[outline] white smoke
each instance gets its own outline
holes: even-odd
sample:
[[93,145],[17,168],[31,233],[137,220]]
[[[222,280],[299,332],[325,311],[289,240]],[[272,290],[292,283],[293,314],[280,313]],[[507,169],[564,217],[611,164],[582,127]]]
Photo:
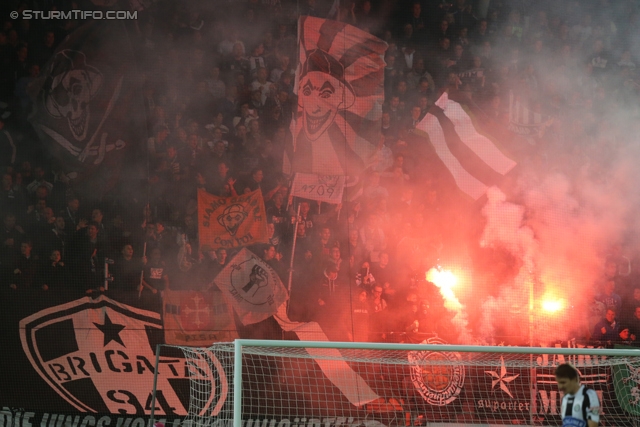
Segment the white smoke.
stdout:
[[[631,200],[630,182],[637,182],[637,169],[624,156],[611,163],[615,166],[606,172],[597,170],[595,163],[584,163],[572,178],[557,172],[550,172],[540,180],[534,172],[523,173],[515,195],[521,204],[510,203],[504,194],[496,188],[489,189],[487,203],[482,212],[487,222],[480,243],[482,247],[503,248],[516,258],[521,266],[516,277],[508,282],[499,284],[499,294],[484,301],[479,333],[486,342],[491,342],[499,327],[511,334],[519,334],[523,342],[531,340],[533,345],[548,344],[553,341],[588,335],[586,309],[595,296],[600,292],[599,280],[602,276],[604,259],[610,246],[621,241],[638,200]],[[562,303],[559,312],[544,312],[543,303],[549,295]],[[515,317],[519,319],[520,329],[514,321]]]
[[445,308],[454,315],[451,321],[458,335],[457,342],[461,344],[473,344],[475,341],[469,328],[469,322],[466,308],[459,300],[456,296],[454,289],[455,286],[468,284],[461,273],[456,274],[447,270],[441,270],[434,267],[429,270],[426,275],[427,280],[432,283],[438,288],[443,299]]

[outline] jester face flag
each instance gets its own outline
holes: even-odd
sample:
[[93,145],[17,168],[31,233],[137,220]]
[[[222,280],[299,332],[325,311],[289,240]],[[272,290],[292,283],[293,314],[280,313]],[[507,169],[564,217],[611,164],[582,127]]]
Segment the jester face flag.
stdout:
[[300,53],[300,66],[297,73],[298,108],[293,135],[293,143],[285,155],[285,172],[312,173],[326,175],[359,175],[371,162],[381,139],[380,126],[383,99],[384,53],[388,45],[381,40],[359,29],[339,22],[310,17],[301,17],[299,27]]

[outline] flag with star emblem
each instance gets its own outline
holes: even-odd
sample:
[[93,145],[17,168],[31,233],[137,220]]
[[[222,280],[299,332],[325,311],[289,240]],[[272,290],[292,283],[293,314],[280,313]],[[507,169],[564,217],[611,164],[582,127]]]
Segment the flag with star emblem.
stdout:
[[[62,399],[80,412],[107,414],[137,413],[141,415],[150,413],[150,405],[144,406],[150,399],[150,392],[154,386],[154,366],[156,346],[162,343],[162,321],[159,313],[132,307],[102,296],[94,299],[87,297],[56,306],[49,307],[22,319],[19,324],[20,338],[24,352],[34,370]],[[156,413],[186,415],[189,403],[182,398],[189,384],[189,377],[184,358],[173,356],[160,358],[163,368],[159,370],[157,392],[161,399],[155,409]],[[226,384],[226,379],[218,372],[211,372],[205,380],[213,385],[212,390],[216,390],[215,384]],[[212,396],[212,406],[227,395]],[[115,391],[127,399],[113,398]]]
[[260,322],[275,314],[280,306],[288,299],[288,293],[276,272],[262,259],[247,249],[243,247],[216,277],[214,283],[222,292],[226,300],[233,308],[244,325],[248,325]]
[[209,346],[216,342],[229,342],[239,337],[236,330],[231,308],[225,300],[221,291],[216,289],[207,292],[193,291],[184,291],[164,290],[164,331],[166,344],[189,346]]
[[298,99],[298,108],[292,126],[293,139],[285,154],[284,163],[285,173],[296,172],[324,175],[356,176],[373,163],[381,138],[380,124],[384,99],[383,81],[384,77],[384,54],[388,46],[384,41],[365,31],[341,22],[307,16],[301,16],[299,23],[299,65],[296,75],[296,87]]

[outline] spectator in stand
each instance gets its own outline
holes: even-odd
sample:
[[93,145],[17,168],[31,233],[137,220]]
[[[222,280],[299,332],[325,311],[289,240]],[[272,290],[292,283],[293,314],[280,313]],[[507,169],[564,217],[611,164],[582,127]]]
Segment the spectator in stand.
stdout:
[[103,276],[105,253],[105,247],[99,238],[99,231],[98,224],[94,222],[90,222],[86,227],[86,233],[84,229],[77,230],[69,243],[69,250],[67,260],[69,262],[70,274],[77,279],[77,284],[84,293],[91,294],[104,291]]
[[374,335],[373,341],[380,341],[385,338],[389,328],[388,318],[389,314],[387,301],[383,297],[383,288],[380,284],[375,284],[372,289],[370,319],[371,331]]
[[629,328],[629,337],[633,342],[636,346],[640,344],[640,304],[635,307],[633,316],[625,321],[624,325]]
[[157,161],[161,159],[166,158],[167,154],[168,144],[168,137],[170,133],[169,128],[165,125],[160,124],[155,126],[153,130],[154,136],[148,139],[147,144],[147,149],[152,161]]
[[622,307],[622,300],[620,296],[615,291],[615,282],[612,280],[607,280],[604,284],[601,292],[596,300],[601,302],[607,307],[613,307],[616,313],[619,313]]
[[0,250],[0,269],[11,264],[20,253],[20,246],[25,237],[24,231],[20,226],[16,224],[16,216],[12,213],[5,213],[3,219],[3,226],[0,233],[0,241],[1,245]]
[[356,342],[366,342],[370,341],[370,317],[371,305],[368,299],[368,294],[366,290],[357,288],[352,295],[353,303],[351,311],[351,319],[353,326],[353,331],[349,331],[350,340]]
[[63,218],[65,222],[65,229],[68,233],[72,233],[82,227],[86,226],[86,220],[81,220],[78,214],[80,205],[79,199],[74,196],[70,196],[67,201],[67,207],[60,212],[59,212],[58,216]]
[[615,307],[609,306],[607,309],[605,316],[601,321],[596,324],[592,335],[592,339],[597,342],[601,343],[605,345],[610,345],[618,340],[621,330],[619,322],[616,319],[616,315],[617,311]]
[[36,166],[34,170],[34,179],[31,183],[27,185],[26,189],[30,195],[34,194],[37,188],[41,186],[45,186],[50,193],[53,188],[53,184],[45,180],[45,169],[41,166]]
[[167,268],[160,248],[153,248],[150,252],[148,260],[143,270],[143,278],[139,290],[139,298],[143,306],[152,309],[160,309],[162,301],[162,291],[169,288],[170,281]]
[[266,205],[266,209],[267,221],[274,224],[274,237],[280,242],[284,242],[289,240],[289,222],[290,224],[289,216],[283,202],[284,202],[284,195],[278,191]]
[[58,250],[53,250],[50,254],[49,258],[39,270],[39,276],[38,280],[42,290],[47,291],[51,290],[54,292],[59,292],[64,290],[69,287],[69,274],[67,268],[62,260],[61,252]]
[[34,283],[37,277],[38,271],[38,261],[32,254],[32,242],[28,240],[21,243],[20,248],[20,256],[11,264],[10,271],[10,275],[8,280],[10,284],[9,287],[14,290],[24,290],[29,288],[36,283]]
[[115,263],[110,268],[111,276],[114,278],[110,285],[107,293],[110,297],[120,301],[127,301],[133,304],[133,297],[141,283],[143,269],[146,262],[146,257],[141,258],[134,258],[134,252],[133,245],[126,243],[121,249],[120,256],[115,259]]
[[376,280],[380,285],[384,285],[385,283],[394,282],[393,278],[393,274],[394,270],[389,266],[390,258],[388,253],[383,251],[379,255],[379,261],[371,264],[371,271]]
[[65,220],[60,216],[54,218],[54,222],[38,236],[34,236],[34,245],[36,253],[40,259],[46,259],[49,254],[50,256],[53,250],[58,250],[63,258],[66,252],[67,240],[67,235],[65,232]]
[[224,82],[220,77],[220,68],[218,65],[214,65],[211,69],[209,78],[205,80],[206,85],[209,92],[213,99],[217,101],[225,96],[226,90],[226,86]]
[[0,192],[0,214],[12,213],[15,214],[26,211],[27,206],[27,202],[21,193],[14,190],[13,185],[13,178],[11,174],[5,173],[2,177]]

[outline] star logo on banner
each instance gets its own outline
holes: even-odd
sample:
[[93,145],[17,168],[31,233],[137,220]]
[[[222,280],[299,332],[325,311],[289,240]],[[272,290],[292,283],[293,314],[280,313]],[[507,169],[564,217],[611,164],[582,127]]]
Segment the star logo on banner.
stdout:
[[495,386],[499,384],[500,389],[506,393],[509,397],[514,398],[510,391],[507,384],[516,379],[520,374],[513,375],[509,375],[507,371],[505,366],[503,356],[500,360],[501,362],[500,373],[493,371],[485,371],[485,373],[489,375],[493,378],[492,383],[492,390],[494,390]]
[[125,325],[115,324],[111,321],[107,313],[105,313],[104,324],[101,325],[95,322],[92,323],[104,334],[104,342],[103,346],[105,346],[112,341],[114,341],[120,344],[124,347],[126,347],[119,334],[125,327]]

